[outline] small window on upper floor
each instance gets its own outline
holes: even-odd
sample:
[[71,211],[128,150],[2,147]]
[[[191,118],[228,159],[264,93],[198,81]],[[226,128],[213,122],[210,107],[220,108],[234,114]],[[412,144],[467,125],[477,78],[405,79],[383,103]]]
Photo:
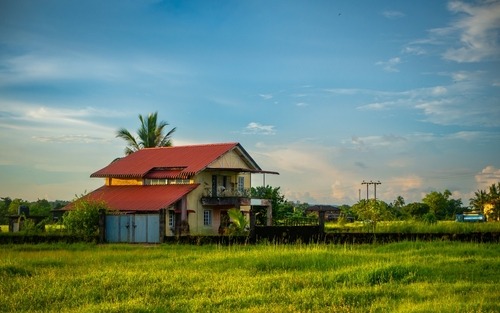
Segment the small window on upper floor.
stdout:
[[245,177],[241,176],[238,176],[238,183],[237,188],[238,192],[244,192],[245,184]]

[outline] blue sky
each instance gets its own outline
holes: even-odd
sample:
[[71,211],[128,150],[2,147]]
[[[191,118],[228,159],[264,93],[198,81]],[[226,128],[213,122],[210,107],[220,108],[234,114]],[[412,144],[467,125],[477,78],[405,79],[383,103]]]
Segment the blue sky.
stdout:
[[[176,128],[173,145],[239,141],[263,169],[281,172],[279,176],[265,175],[266,185],[279,186],[286,199],[314,204],[352,204],[367,194],[362,180],[382,181],[377,188],[377,197],[389,203],[401,194],[407,202],[420,201],[428,192],[449,190],[467,205],[473,192],[500,181],[500,1],[297,1],[130,1],[2,0],[0,6],[0,196],[28,199],[70,200],[103,184],[102,180],[89,178],[90,174],[123,155],[125,143],[114,135],[121,126],[135,132],[139,124],[138,115],[158,111],[160,118]],[[264,180],[258,175],[253,181],[259,185]]]

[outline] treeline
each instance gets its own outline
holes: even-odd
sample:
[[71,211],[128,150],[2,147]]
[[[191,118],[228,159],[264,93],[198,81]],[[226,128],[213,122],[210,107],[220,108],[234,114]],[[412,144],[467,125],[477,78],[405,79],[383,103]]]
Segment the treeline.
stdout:
[[[457,214],[462,214],[466,212],[476,211],[483,214],[488,217],[488,220],[498,220],[500,215],[500,183],[492,185],[487,191],[480,190],[476,192],[474,197],[469,200],[469,205],[464,205],[461,199],[456,199],[452,197],[452,193],[448,190],[444,190],[443,192],[433,191],[425,195],[420,202],[416,202],[406,203],[403,197],[399,196],[391,202],[386,202],[378,199],[362,200],[351,206],[346,204],[340,206],[341,213],[342,217],[357,220],[385,221],[396,220],[417,220],[431,223],[440,220],[454,220]],[[307,217],[306,211],[310,204],[304,203],[289,201],[281,194],[279,187],[264,186],[251,189],[252,197],[271,199],[273,210],[273,221],[276,223],[288,219]],[[257,215],[257,220],[261,219],[261,224],[265,224],[265,213],[264,211]]]
[[0,225],[8,224],[8,217],[14,215],[18,215],[20,207],[27,207],[29,210],[29,214],[35,216],[42,216],[51,217],[51,211],[55,209],[60,209],[70,202],[68,201],[59,200],[53,201],[49,201],[45,199],[38,199],[37,201],[31,202],[19,198],[13,199],[9,197],[0,197]]

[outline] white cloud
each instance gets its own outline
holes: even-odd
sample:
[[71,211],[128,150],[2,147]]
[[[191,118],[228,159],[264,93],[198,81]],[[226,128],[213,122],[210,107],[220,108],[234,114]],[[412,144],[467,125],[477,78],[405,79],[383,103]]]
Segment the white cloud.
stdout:
[[457,82],[464,81],[468,79],[468,75],[467,72],[461,71],[457,72],[452,73],[452,79]]
[[409,45],[405,47],[402,50],[403,53],[415,55],[423,55],[427,54],[427,51],[423,48],[419,46],[413,45]]
[[185,77],[189,76],[192,72],[181,64],[169,62],[163,58],[159,58],[153,55],[136,55],[126,60],[117,57],[109,58],[96,54],[67,51],[54,51],[50,54],[38,53],[33,52],[8,58],[0,59],[0,63],[4,68],[0,73],[0,85],[11,85],[38,82],[46,83],[53,80],[76,81],[88,80],[98,82],[109,82],[113,83],[132,80],[139,75],[151,83],[149,79],[155,83],[159,81],[167,81],[171,84],[185,81]]
[[39,142],[66,142],[88,143],[99,141],[105,141],[113,138],[116,130],[109,126],[97,123],[93,120],[100,117],[121,116],[122,113],[108,110],[89,107],[71,109],[51,107],[42,104],[19,102],[7,102],[3,102],[4,108],[4,114],[0,115],[0,127],[5,129],[5,132],[9,132],[14,131],[18,134],[25,134]]
[[357,195],[353,186],[352,179],[358,180],[353,175],[344,171],[329,160],[330,156],[335,153],[334,149],[319,145],[301,142],[297,142],[284,146],[280,146],[264,147],[265,151],[260,152],[261,159],[265,159],[265,164],[269,163],[271,167],[281,174],[277,177],[270,178],[278,181],[285,180],[278,185],[284,186],[284,194],[288,200],[298,201],[312,203],[332,204],[333,203],[349,203],[356,200],[351,198]]
[[273,98],[273,95],[269,94],[259,94],[259,96],[265,100],[268,100]]
[[383,16],[389,19],[396,19],[404,17],[406,15],[402,12],[393,10],[385,10],[387,11],[383,11],[382,14]]
[[487,126],[496,126],[500,125],[500,107],[496,98],[492,97],[485,97],[480,101],[475,100],[478,94],[484,92],[484,83],[481,77],[481,72],[459,72],[450,73],[441,73],[439,74],[453,77],[459,80],[449,85],[444,86],[440,85],[424,88],[420,88],[394,92],[387,92],[372,90],[352,90],[352,94],[348,91],[331,89],[326,91],[337,94],[341,91],[343,95],[360,94],[373,97],[376,101],[357,106],[356,109],[362,111],[377,111],[397,109],[414,110],[421,111],[424,115],[423,121],[441,125]]
[[486,136],[486,134],[482,132],[476,131],[459,131],[448,136],[448,138],[452,139],[456,139],[468,141],[475,141],[481,138],[482,137]]
[[73,127],[82,126],[109,129],[108,127],[97,125],[85,119],[91,119],[97,116],[105,117],[112,114],[117,115],[121,115],[121,113],[89,107],[71,109],[69,108],[59,108],[36,104],[28,103],[21,103],[17,102],[12,104],[7,110],[9,110],[15,118],[16,122],[22,121],[28,124],[31,123],[39,123],[58,126],[65,125]]
[[417,175],[413,174],[405,176],[397,177],[393,177],[389,178],[387,182],[385,182],[388,186],[388,193],[392,190],[394,194],[401,192],[406,193],[417,190],[423,186],[423,179]]
[[447,7],[452,13],[462,14],[451,26],[451,30],[459,33],[460,39],[460,46],[457,48],[450,48],[444,53],[444,58],[458,62],[475,62],[491,58],[498,59],[500,52],[500,43],[499,39],[500,23],[500,1],[483,1],[475,4],[471,4],[460,1],[451,1]]
[[478,186],[478,189],[484,190],[488,188],[493,184],[500,182],[500,169],[496,168],[495,166],[489,165],[482,169],[481,172],[476,174],[475,177],[476,182]]
[[[351,143],[354,147],[361,148],[388,146],[400,143],[403,143],[407,141],[407,139],[401,136],[391,134],[386,135],[368,136],[363,137],[355,136],[351,136]],[[348,141],[344,139],[343,143],[348,143]]]
[[382,66],[383,70],[389,72],[399,72],[399,70],[397,67],[398,65],[402,63],[401,58],[399,57],[395,57],[385,61],[381,61],[374,63],[377,65]]
[[51,143],[89,143],[102,142],[106,142],[110,141],[110,138],[108,138],[96,137],[82,134],[80,135],[73,135],[51,136],[33,136],[32,138],[40,142]]
[[446,88],[442,86],[437,86],[432,88],[432,94],[435,96],[439,96],[443,95],[447,93],[447,88]]
[[274,128],[276,126],[268,125],[263,125],[259,123],[255,122],[250,122],[245,128],[243,132],[244,134],[248,134],[269,135],[274,135],[276,132]]
[[394,106],[395,103],[393,101],[390,101],[386,102],[379,102],[371,103],[361,106],[356,109],[360,110],[373,110],[375,111],[384,110]]
[[452,98],[445,98],[434,100],[423,101],[415,105],[415,108],[422,110],[426,116],[425,121],[441,125],[457,125],[472,126],[474,125],[489,126],[495,127],[500,125],[500,108],[494,105],[483,104],[479,105],[475,105],[467,101],[467,99],[456,96]]

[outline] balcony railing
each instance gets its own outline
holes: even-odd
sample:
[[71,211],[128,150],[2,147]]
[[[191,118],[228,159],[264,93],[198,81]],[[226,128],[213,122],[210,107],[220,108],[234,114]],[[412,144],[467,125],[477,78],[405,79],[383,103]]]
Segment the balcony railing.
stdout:
[[251,204],[250,195],[250,190],[248,189],[239,190],[231,189],[219,188],[216,194],[209,188],[205,188],[204,193],[201,200],[202,205],[211,206],[247,206]]
[[251,203],[250,198],[232,197],[202,197],[201,200],[202,205],[211,206],[249,206]]

